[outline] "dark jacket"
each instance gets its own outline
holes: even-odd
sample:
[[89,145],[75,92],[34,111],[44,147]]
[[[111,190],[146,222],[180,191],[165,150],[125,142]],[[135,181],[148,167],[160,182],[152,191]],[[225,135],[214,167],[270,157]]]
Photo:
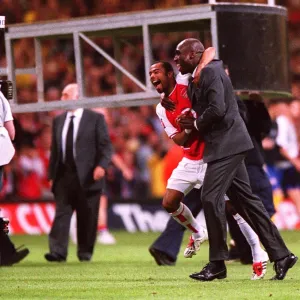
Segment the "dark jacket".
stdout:
[[246,125],[254,146],[255,147],[248,152],[245,161],[246,166],[253,165],[257,166],[262,167],[265,162],[264,151],[262,145],[262,140],[268,135],[270,131],[272,126],[272,122],[268,111],[263,102],[261,102],[254,100],[247,100],[241,101],[237,96],[237,101],[240,113]]
[[[100,190],[103,186],[103,180],[94,181],[93,176],[93,171],[96,166],[100,166],[105,169],[107,168],[111,160],[112,151],[112,147],[104,117],[104,116],[98,113],[84,109],[79,126],[76,141],[76,154],[75,161],[77,172],[81,186],[86,190]],[[59,177],[61,171],[62,161],[62,132],[67,113],[63,113],[63,114],[55,118],[53,122],[52,139],[48,176],[50,180],[53,180],[53,189],[54,189],[56,181]]]
[[200,80],[197,86],[192,83],[189,84],[188,93],[192,103],[192,108],[197,112],[198,116],[196,123],[200,134],[205,139],[204,162],[209,162],[246,151],[254,147],[244,122],[240,116],[237,103],[231,81],[224,70],[222,61],[218,60],[214,60],[202,70]]

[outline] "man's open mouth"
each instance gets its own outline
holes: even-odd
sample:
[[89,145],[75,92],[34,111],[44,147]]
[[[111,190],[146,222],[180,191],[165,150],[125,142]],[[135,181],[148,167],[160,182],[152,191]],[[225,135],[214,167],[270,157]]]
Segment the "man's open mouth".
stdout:
[[156,87],[162,82],[159,80],[154,80],[153,82],[152,80],[152,84]]

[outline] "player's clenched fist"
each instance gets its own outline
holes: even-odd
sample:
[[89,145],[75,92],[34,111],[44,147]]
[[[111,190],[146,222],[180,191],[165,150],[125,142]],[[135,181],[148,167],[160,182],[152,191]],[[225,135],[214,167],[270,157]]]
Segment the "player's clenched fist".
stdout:
[[188,111],[185,111],[177,117],[176,121],[180,126],[183,129],[192,129],[194,128],[194,124],[195,118],[193,115],[191,110],[186,110]]

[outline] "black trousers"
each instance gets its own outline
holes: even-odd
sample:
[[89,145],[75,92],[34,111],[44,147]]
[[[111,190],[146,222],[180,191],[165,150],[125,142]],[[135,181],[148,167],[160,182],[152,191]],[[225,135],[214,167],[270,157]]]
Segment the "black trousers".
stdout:
[[[274,215],[275,211],[273,200],[272,187],[270,183],[269,179],[267,175],[261,166],[257,165],[246,165],[247,172],[249,177],[250,183],[251,188],[253,193],[260,198],[269,216],[271,217]],[[241,261],[246,262],[252,262],[252,256],[251,249],[240,229],[237,223],[229,212],[226,211],[226,216],[230,234],[232,238],[235,242],[237,248],[240,254]]]
[[237,212],[248,222],[248,223],[258,235],[268,254],[271,261],[278,260],[285,257],[290,254],[276,227],[270,219],[260,199],[254,195],[250,187],[248,174],[244,163],[245,153],[242,153],[208,163],[201,196],[207,226],[210,247],[209,252],[210,261],[225,260],[228,258],[228,250],[226,240],[226,222],[223,196],[226,192]]
[[1,265],[5,265],[10,261],[11,261],[12,256],[16,253],[16,250],[14,245],[11,241],[8,235],[2,231],[0,233],[0,267]]
[[[158,250],[167,254],[172,260],[176,261],[180,248],[184,234],[185,228],[171,217],[168,222],[165,229],[162,233],[154,242],[150,247]],[[197,189],[193,189],[185,196],[183,201],[189,208],[194,216],[196,217],[202,208],[202,203],[200,199],[201,190]]]
[[70,225],[72,215],[74,211],[76,211],[77,221],[77,257],[82,258],[91,259],[93,252],[96,238],[97,230],[99,206],[101,191],[96,191],[90,192],[82,189],[76,171],[67,171],[65,170],[60,173],[60,177],[56,181],[54,189],[54,194],[56,202],[56,209],[55,216],[49,236],[49,244],[50,252],[54,253],[66,258],[68,253],[68,248]]

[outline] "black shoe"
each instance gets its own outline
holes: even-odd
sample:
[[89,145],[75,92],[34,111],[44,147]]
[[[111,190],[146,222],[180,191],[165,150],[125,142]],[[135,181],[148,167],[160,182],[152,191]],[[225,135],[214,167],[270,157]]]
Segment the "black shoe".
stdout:
[[1,261],[1,266],[10,266],[19,262],[25,258],[29,253],[29,249],[25,248],[18,251],[17,251],[13,254],[7,259],[5,261]]
[[298,259],[298,257],[291,253],[291,254],[284,258],[280,260],[275,262],[273,267],[276,273],[276,275],[270,280],[283,280],[285,277],[289,268],[291,268],[294,266]]
[[46,253],[44,256],[47,261],[52,262],[65,262],[66,260],[65,258],[57,254],[53,253]]
[[227,271],[225,265],[221,266],[223,267],[216,266],[216,264],[212,262],[210,262],[198,273],[194,273],[189,276],[190,278],[201,281],[211,281],[215,279],[223,279],[227,277]]
[[91,257],[87,256],[78,256],[79,261],[82,262],[87,262],[91,261]]
[[174,266],[175,264],[175,260],[170,257],[170,256],[165,253],[154,248],[149,248],[149,251],[150,253],[154,258],[157,264],[161,266],[162,265],[170,266]]

